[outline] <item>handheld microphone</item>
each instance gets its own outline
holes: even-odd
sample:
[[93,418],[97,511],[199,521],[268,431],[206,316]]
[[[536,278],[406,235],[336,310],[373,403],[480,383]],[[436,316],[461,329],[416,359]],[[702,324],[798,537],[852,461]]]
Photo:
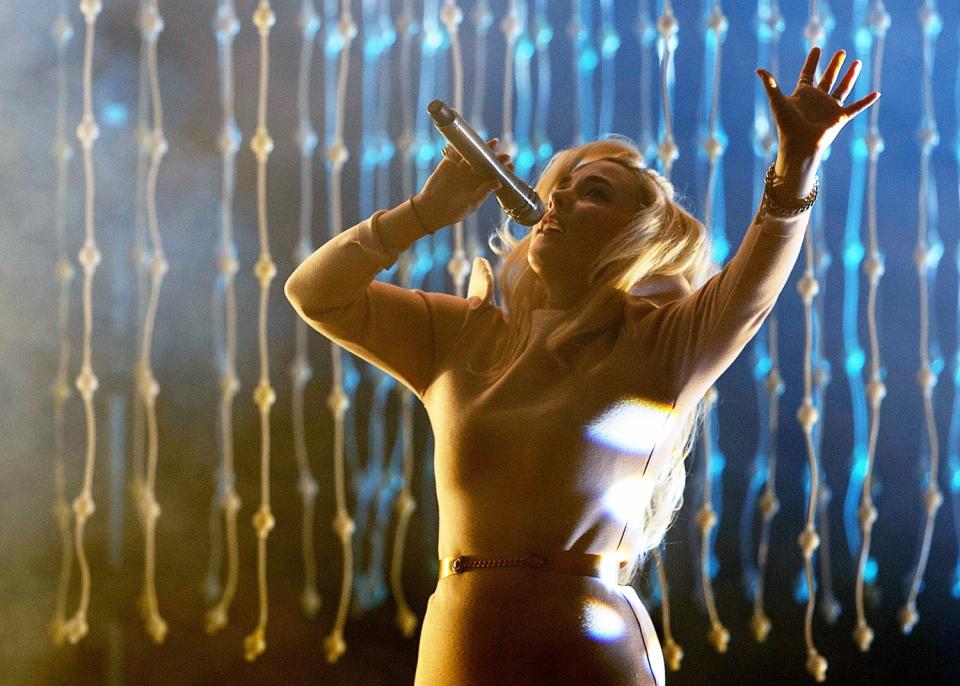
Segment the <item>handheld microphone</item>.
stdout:
[[457,152],[478,172],[500,182],[501,186],[496,195],[502,208],[513,220],[525,226],[533,226],[544,216],[544,205],[536,191],[518,177],[499,160],[495,154],[466,121],[453,109],[440,100],[434,100],[427,108],[437,129]]

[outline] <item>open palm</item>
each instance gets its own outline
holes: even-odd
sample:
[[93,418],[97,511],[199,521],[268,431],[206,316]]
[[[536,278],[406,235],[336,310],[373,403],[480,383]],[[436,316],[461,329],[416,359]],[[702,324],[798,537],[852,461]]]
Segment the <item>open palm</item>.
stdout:
[[820,48],[814,46],[808,54],[792,94],[784,95],[773,76],[764,69],[757,70],[767,93],[771,109],[777,128],[781,148],[786,146],[792,153],[815,155],[829,147],[839,132],[849,121],[872,105],[881,96],[876,91],[849,105],[843,103],[852,91],[863,65],[859,60],[855,60],[838,83],[834,86],[846,56],[842,50],[835,53],[822,74],[819,83],[815,83],[816,68],[821,54]]

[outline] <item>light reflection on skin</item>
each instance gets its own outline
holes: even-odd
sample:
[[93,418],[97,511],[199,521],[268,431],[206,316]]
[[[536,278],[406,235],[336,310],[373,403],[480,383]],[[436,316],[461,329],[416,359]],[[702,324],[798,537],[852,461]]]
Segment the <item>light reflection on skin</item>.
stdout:
[[586,435],[594,443],[610,449],[646,458],[653,449],[671,409],[669,405],[654,402],[641,398],[633,397],[622,399],[613,405],[586,427]]
[[597,641],[608,642],[616,640],[624,636],[626,629],[624,621],[616,611],[602,602],[591,600],[585,604],[582,621],[583,630],[589,636]]

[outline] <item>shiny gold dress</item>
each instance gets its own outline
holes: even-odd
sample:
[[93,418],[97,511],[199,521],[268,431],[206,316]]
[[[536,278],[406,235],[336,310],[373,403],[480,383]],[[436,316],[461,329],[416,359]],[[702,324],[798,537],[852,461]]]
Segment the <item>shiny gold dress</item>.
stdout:
[[[300,314],[319,332],[400,380],[422,400],[435,434],[435,468],[439,514],[439,558],[464,555],[503,558],[567,551],[630,557],[634,552],[655,477],[665,465],[696,403],[755,334],[787,281],[802,242],[802,221],[770,217],[749,228],[740,248],[724,269],[693,293],[682,277],[659,277],[640,281],[625,299],[623,315],[616,327],[586,342],[569,367],[563,368],[546,352],[545,339],[565,314],[558,310],[534,310],[527,348],[493,384],[467,369],[495,349],[508,330],[504,311],[493,302],[488,265],[475,263],[468,298],[406,289],[374,280],[417,235],[385,242],[377,229],[378,213],[331,239],[298,268],[287,287]],[[420,639],[416,686],[538,684],[643,685],[664,683],[663,661],[653,624],[632,588],[596,578],[521,567],[473,570],[441,579],[429,601]]]

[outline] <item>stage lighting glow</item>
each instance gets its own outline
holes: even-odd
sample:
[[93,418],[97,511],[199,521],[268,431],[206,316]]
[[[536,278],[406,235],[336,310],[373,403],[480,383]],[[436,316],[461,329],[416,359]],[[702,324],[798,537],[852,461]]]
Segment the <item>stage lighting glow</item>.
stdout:
[[598,641],[607,642],[621,638],[625,634],[626,628],[625,623],[619,614],[609,606],[598,601],[588,601],[585,606],[582,621],[583,630],[592,638]]
[[627,398],[615,404],[587,425],[586,436],[595,444],[641,457],[647,457],[654,447],[671,408],[665,405],[638,398]]

